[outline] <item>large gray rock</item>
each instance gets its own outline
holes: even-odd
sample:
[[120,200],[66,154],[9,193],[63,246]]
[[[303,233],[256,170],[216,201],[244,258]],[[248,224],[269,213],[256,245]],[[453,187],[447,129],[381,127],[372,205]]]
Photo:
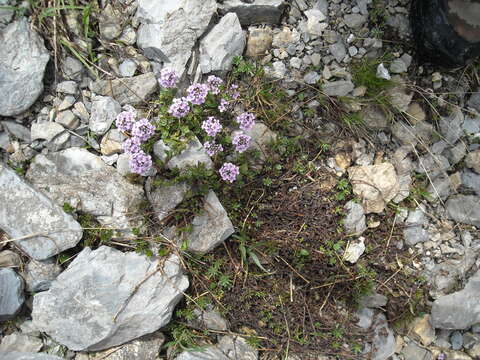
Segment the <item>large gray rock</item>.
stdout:
[[11,319],[19,312],[24,301],[24,292],[23,294],[24,286],[23,281],[20,276],[15,273],[15,271],[9,268],[0,269],[0,321],[3,321]]
[[112,350],[107,350],[93,354],[90,354],[89,359],[90,360],[157,360],[161,347],[165,340],[165,338],[162,333],[156,332],[156,333],[147,335],[132,341],[122,346],[117,350],[112,353]]
[[169,322],[175,307],[182,297],[189,284],[188,279],[183,273],[178,257],[174,256],[167,258],[151,260],[134,252],[124,253],[112,248],[103,246],[94,251],[86,247],[53,283],[49,291],[40,293],[34,296],[32,314],[33,324],[40,330],[45,332],[58,342],[75,351],[93,351],[105,349],[122,344],[155,331]]
[[226,71],[231,70],[234,57],[242,55],[246,44],[246,36],[235,13],[227,13],[220,21],[202,40],[200,46],[200,65],[201,71],[205,74],[217,71]]
[[32,292],[36,292],[48,290],[50,286],[52,281],[61,273],[62,269],[53,259],[49,259],[44,261],[31,261],[26,265],[24,273],[24,278],[26,283],[26,287],[27,291]]
[[350,93],[354,89],[354,85],[351,81],[347,80],[336,80],[338,81],[329,82],[325,83],[322,87],[322,91],[328,96],[345,96]]
[[213,15],[217,9],[217,5],[215,0],[194,1],[186,0],[169,0],[165,1],[149,0],[139,0],[137,12],[137,18],[140,20],[141,24],[138,30],[137,44],[143,51],[145,56],[153,60],[165,62],[170,67],[176,70],[179,75],[183,74],[186,65],[191,55],[192,50],[198,38],[203,34],[210,22]]
[[22,333],[16,332],[9,335],[3,337],[2,341],[0,345],[0,352],[9,352],[13,351],[24,352],[30,352],[32,353],[39,352],[43,346],[42,340],[34,336],[24,334]]
[[450,116],[446,117],[442,117],[439,122],[440,131],[446,141],[451,145],[455,144],[458,139],[463,135],[463,127],[464,117],[463,112],[459,109],[455,109]]
[[480,227],[480,198],[476,196],[470,195],[454,195],[449,198],[446,203],[446,207],[449,217],[455,221]]
[[4,29],[0,31],[0,42],[1,46],[0,57],[0,95],[0,116],[12,116],[20,114],[29,108],[37,99],[43,90],[43,78],[46,66],[50,56],[44,45],[43,41],[37,33],[31,29],[25,17],[10,24]]
[[63,151],[52,153],[45,155],[41,154],[36,156],[33,160],[26,176],[37,187],[44,191],[56,202],[62,206],[67,203],[79,210],[92,215],[104,226],[129,233],[132,227],[139,226],[141,221],[138,217],[138,209],[144,199],[143,190],[140,185],[131,184],[112,167],[105,164],[101,158],[82,148],[70,148]]
[[175,207],[181,203],[190,187],[185,183],[155,186],[155,180],[152,178],[148,178],[145,186],[147,198],[152,206],[154,212],[159,222],[166,218]]
[[234,227],[225,210],[219,201],[216,195],[213,191],[210,191],[206,197],[203,211],[195,216],[192,222],[192,231],[187,235],[188,246],[189,250],[200,253],[206,253],[210,251],[234,233]]
[[0,211],[0,227],[12,238],[26,237],[25,239],[16,241],[17,245],[30,256],[37,260],[46,259],[74,246],[79,242],[83,234],[80,224],[67,214],[49,198],[18,176],[15,172],[4,165],[0,163]]
[[4,28],[12,19],[14,15],[14,10],[10,6],[14,3],[10,0],[0,0],[0,29]]
[[285,8],[286,4],[285,0],[257,0],[253,1],[231,0],[225,0],[220,6],[221,11],[225,13],[235,12],[239,18],[242,25],[247,25],[264,23],[271,24],[278,24]]
[[112,97],[122,105],[127,104],[136,105],[145,102],[151,94],[152,94],[158,89],[158,84],[153,72],[148,73],[132,77],[122,78],[111,80],[98,80],[90,84],[90,89],[95,93],[99,95],[108,96]]
[[386,318],[382,313],[378,313],[376,317],[373,325],[374,331],[372,342],[372,360],[385,360],[389,359],[395,352],[396,344],[395,337],[393,331],[389,327]]
[[480,271],[476,271],[478,272],[470,278],[463,290],[438,298],[433,304],[431,314],[432,324],[435,328],[450,329],[466,329],[475,324],[480,323],[480,308],[478,302],[480,298]]
[[16,352],[0,352],[0,358],[3,360],[62,360],[62,358],[53,355],[38,353]]
[[224,336],[220,339],[219,344],[202,349],[198,351],[190,350],[182,352],[175,360],[258,360],[258,351],[249,346],[243,337]]

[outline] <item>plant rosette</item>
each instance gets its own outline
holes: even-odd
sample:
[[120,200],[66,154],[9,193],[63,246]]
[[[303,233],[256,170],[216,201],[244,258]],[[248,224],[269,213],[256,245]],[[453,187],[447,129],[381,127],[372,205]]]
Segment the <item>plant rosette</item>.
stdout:
[[252,138],[246,134],[255,125],[256,117],[251,112],[246,112],[234,117],[230,111],[240,99],[240,93],[236,84],[226,85],[222,79],[213,75],[209,76],[206,83],[195,83],[188,87],[184,97],[175,97],[176,89],[179,79],[176,73],[170,69],[162,69],[158,83],[163,87],[160,92],[158,117],[153,120],[142,118],[138,119],[137,111],[129,105],[116,118],[115,123],[117,128],[125,134],[127,138],[122,145],[124,152],[129,155],[129,164],[131,172],[143,176],[148,176],[152,173],[151,169],[156,165],[152,156],[153,144],[161,139],[170,150],[168,153],[169,157],[176,155],[184,149],[189,140],[196,136],[200,139],[206,152],[218,166],[218,174],[222,180],[228,183],[233,183],[241,174],[244,168],[232,162],[238,160],[240,155],[246,152],[250,147]]

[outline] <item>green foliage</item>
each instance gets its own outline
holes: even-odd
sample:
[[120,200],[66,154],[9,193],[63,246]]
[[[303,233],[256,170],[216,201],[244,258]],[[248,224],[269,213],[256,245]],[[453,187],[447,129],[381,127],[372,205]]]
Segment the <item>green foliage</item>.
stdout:
[[172,338],[172,340],[164,344],[164,349],[169,348],[174,354],[181,351],[186,350],[201,350],[202,348],[196,345],[201,336],[197,335],[192,329],[188,328],[185,324],[173,322],[166,327]]
[[108,243],[112,239],[113,235],[113,230],[104,228],[98,223],[93,215],[85,213],[78,213],[78,221],[84,230],[83,235],[82,242],[84,247],[90,247],[94,245],[99,245]]
[[238,77],[242,75],[253,76],[255,75],[257,70],[257,66],[253,63],[244,59],[242,56],[235,56],[233,59],[233,74]]
[[341,178],[338,182],[336,186],[337,191],[335,195],[336,200],[341,201],[345,200],[352,193],[352,189],[350,184],[346,178]]
[[358,113],[347,113],[349,114],[345,114],[342,118],[342,122],[349,127],[355,127],[363,125],[363,120],[360,114]]
[[366,96],[372,98],[379,96],[383,91],[389,88],[393,85],[393,81],[384,79],[376,77],[377,70],[377,66],[382,62],[382,59],[378,59],[376,60],[363,60],[353,65],[352,69],[352,73],[353,81],[356,86],[365,86],[367,90],[366,91]]

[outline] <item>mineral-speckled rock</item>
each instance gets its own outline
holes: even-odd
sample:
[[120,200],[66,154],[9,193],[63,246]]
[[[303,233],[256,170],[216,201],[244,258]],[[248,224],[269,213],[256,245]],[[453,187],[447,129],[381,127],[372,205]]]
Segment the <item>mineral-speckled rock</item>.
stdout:
[[231,70],[234,57],[242,55],[246,42],[246,36],[242,29],[236,13],[227,13],[220,21],[204,38],[201,42],[200,47],[200,68],[204,74],[217,71],[226,71]]
[[102,350],[122,344],[155,331],[169,322],[175,307],[182,297],[189,284],[188,279],[183,273],[179,260],[176,256],[162,259],[151,260],[144,256],[133,252],[124,253],[112,248],[103,246],[94,251],[86,247],[73,261],[69,266],[52,284],[49,291],[40,293],[34,296],[32,314],[33,324],[40,330],[46,333],[58,342],[75,351],[93,351]]
[[0,209],[0,227],[12,238],[28,237],[24,239],[16,241],[17,245],[30,256],[37,260],[46,259],[74,246],[79,242],[83,234],[80,224],[67,214],[49,198],[18,176],[15,172],[4,165],[0,164]]
[[43,91],[43,78],[46,66],[49,60],[49,53],[45,47],[43,41],[37,33],[31,29],[29,24],[24,17],[10,24],[4,29],[0,31],[0,42],[1,46],[0,57],[0,95],[0,116],[12,116],[17,115],[25,111],[33,104]]
[[0,321],[3,321],[11,319],[19,312],[24,301],[24,292],[23,294],[24,286],[23,281],[20,276],[15,273],[15,271],[9,268],[0,269]]
[[141,186],[130,183],[111,166],[106,165],[102,159],[85,149],[79,148],[70,148],[63,151],[53,153],[37,155],[33,160],[26,176],[36,187],[41,189],[60,205],[67,203],[76,209],[95,216],[99,222],[107,227],[130,233],[132,227],[139,226],[138,209],[144,198],[144,193]]
[[36,292],[48,290],[52,281],[61,273],[62,269],[53,259],[49,259],[44,261],[31,261],[26,265],[25,270],[24,276],[26,284],[27,291],[32,292]]

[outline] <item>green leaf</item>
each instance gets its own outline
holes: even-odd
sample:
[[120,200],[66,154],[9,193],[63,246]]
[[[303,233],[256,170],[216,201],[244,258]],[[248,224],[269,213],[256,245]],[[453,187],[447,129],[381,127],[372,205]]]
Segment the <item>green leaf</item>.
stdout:
[[254,252],[249,251],[249,255],[251,260],[253,261],[255,265],[261,269],[263,271],[267,273],[269,272],[262,266],[262,265],[259,260],[257,256]]

